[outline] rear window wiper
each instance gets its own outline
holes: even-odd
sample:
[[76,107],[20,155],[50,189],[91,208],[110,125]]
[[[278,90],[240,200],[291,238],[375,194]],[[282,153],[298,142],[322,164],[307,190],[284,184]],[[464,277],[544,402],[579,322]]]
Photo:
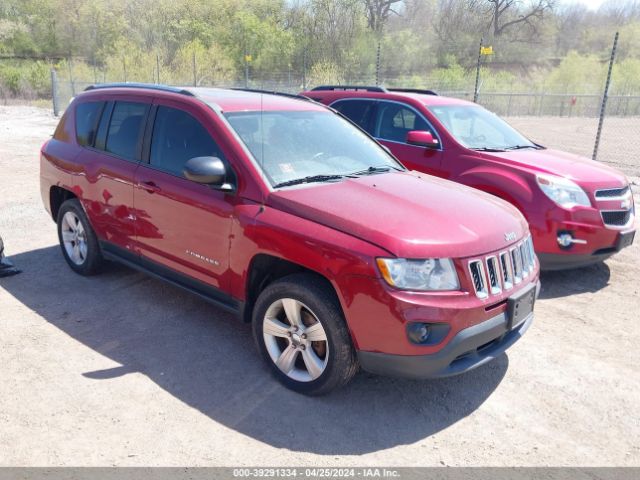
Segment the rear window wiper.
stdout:
[[277,188],[296,185],[307,183],[322,182],[341,179],[345,177],[345,175],[328,175],[316,175],[284,181],[276,184],[272,187]]

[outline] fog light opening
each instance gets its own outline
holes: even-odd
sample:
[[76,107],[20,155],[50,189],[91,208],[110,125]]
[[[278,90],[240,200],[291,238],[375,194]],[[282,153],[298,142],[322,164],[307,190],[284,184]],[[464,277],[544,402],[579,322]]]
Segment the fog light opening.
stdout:
[[570,248],[574,244],[579,244],[583,245],[588,244],[586,240],[574,238],[571,232],[565,231],[559,231],[558,233],[557,240],[558,244],[562,249],[566,249]]
[[558,243],[561,248],[566,249],[570,248],[573,243],[573,237],[571,233],[569,232],[559,232],[557,237],[557,241]]
[[411,323],[407,328],[407,333],[409,338],[413,343],[418,344],[422,344],[426,342],[429,338],[430,334],[430,329],[428,325],[424,323]]

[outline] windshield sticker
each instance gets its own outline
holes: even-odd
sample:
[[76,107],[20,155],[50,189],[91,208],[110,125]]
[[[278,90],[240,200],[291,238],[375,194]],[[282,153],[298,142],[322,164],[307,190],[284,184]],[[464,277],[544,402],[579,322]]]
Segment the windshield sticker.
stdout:
[[280,163],[279,166],[280,170],[284,173],[293,173],[296,171],[291,163]]

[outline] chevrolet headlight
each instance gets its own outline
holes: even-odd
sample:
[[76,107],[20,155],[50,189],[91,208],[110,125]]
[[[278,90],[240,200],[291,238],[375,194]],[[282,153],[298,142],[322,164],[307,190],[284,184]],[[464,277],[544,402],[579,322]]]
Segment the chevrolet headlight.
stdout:
[[459,290],[459,283],[453,262],[449,259],[403,259],[377,258],[377,264],[383,277],[388,284],[393,287],[404,290],[424,291],[445,290]]
[[564,208],[570,208],[577,205],[590,206],[591,203],[587,195],[582,188],[569,179],[557,176],[540,174],[536,178],[540,189],[553,201],[558,205]]

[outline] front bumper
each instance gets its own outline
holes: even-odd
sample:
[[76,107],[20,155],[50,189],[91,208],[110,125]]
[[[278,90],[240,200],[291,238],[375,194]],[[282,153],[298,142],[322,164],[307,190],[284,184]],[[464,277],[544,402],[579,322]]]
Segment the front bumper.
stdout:
[[630,242],[621,243],[623,236],[633,235],[634,230],[622,231],[613,231],[603,228],[602,231],[591,232],[583,229],[566,230],[571,232],[573,236],[586,242],[586,243],[575,248],[572,246],[566,249],[556,247],[553,252],[536,251],[542,270],[547,271],[569,269],[582,267],[602,262],[631,244]]
[[605,253],[599,253],[588,255],[566,254],[551,254],[539,253],[537,254],[543,271],[553,271],[580,268],[599,263],[607,259],[619,251],[620,250],[612,250]]
[[[621,238],[634,230],[635,213],[632,206],[629,224],[620,227],[605,225],[602,220],[600,211],[591,207],[586,208],[579,208],[574,211],[567,211],[557,208],[547,212],[532,212],[528,217],[535,249],[540,261],[542,270],[557,270],[584,266],[600,262],[615,254],[629,244],[621,245]],[[558,239],[559,234],[568,234],[577,241],[567,246],[559,246]]]
[[438,378],[456,375],[466,372],[489,362],[498,357],[522,337],[533,321],[533,311],[524,321],[512,329],[508,331],[508,321],[506,313],[502,313],[488,320],[460,331],[447,345],[437,352],[432,354],[411,356],[359,351],[358,356],[361,367],[366,371],[380,375],[418,379]]

